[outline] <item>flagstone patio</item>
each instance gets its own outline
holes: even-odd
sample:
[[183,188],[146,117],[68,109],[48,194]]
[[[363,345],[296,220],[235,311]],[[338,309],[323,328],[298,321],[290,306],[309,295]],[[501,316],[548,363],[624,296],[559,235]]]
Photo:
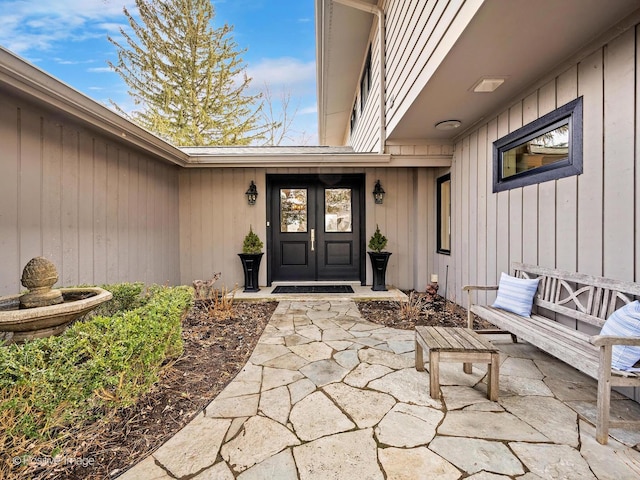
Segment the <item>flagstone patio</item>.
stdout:
[[[330,301],[321,299],[313,301],[281,301],[250,359],[242,371],[204,411],[152,455],[123,474],[119,479],[241,479],[315,480],[338,479],[508,479],[640,479],[640,432],[613,429],[608,446],[599,445],[594,438],[595,428],[585,420],[595,418],[596,382],[527,344],[513,344],[508,334],[491,338],[501,351],[500,400],[493,403],[486,398],[485,365],[474,365],[474,372],[467,376],[457,364],[441,364],[441,401],[429,397],[429,373],[414,370],[414,333],[364,322],[353,300]],[[615,393],[612,416],[640,418],[640,405]]]

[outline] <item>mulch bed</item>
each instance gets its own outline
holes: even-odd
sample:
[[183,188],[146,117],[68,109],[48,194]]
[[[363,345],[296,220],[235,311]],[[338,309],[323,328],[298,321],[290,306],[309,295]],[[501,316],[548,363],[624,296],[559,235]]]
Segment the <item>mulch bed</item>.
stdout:
[[[183,322],[184,354],[167,368],[157,385],[134,406],[118,410],[105,421],[83,426],[74,433],[76,458],[93,459],[91,466],[71,465],[57,465],[29,474],[28,478],[41,479],[103,479],[115,477],[154,451],[185,425],[216,397],[244,366],[277,305],[277,302],[235,302],[230,318],[213,315],[209,301],[197,301]],[[409,306],[417,304],[419,308],[412,311],[395,302],[379,301],[359,302],[358,306],[364,318],[372,322],[400,329],[412,329],[417,325],[466,326],[466,310],[437,296],[433,297],[423,294],[415,294]]]
[[[434,296],[416,292],[407,292],[411,300],[407,303],[402,305],[396,302],[376,301],[358,302],[358,306],[362,316],[368,321],[399,329],[412,330],[417,326],[467,327],[467,310],[449,301],[438,295]],[[474,328],[494,328],[492,325],[474,316]]]

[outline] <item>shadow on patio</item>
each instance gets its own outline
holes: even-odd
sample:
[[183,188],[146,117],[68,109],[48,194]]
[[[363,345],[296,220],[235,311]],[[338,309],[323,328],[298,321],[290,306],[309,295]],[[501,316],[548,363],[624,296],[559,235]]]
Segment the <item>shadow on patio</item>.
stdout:
[[[317,300],[312,302],[281,301],[246,367],[199,416],[148,458],[119,477],[124,480],[143,478],[252,479],[444,479],[470,478],[478,480],[507,478],[540,479],[630,479],[640,477],[640,453],[633,447],[640,443],[640,431],[612,430],[608,446],[596,443],[594,427],[582,418],[595,418],[596,382],[525,343],[512,344],[508,335],[493,338],[501,355],[500,402],[491,402],[486,398],[485,365],[475,365],[472,375],[463,374],[461,364],[441,364],[441,401],[429,397],[429,375],[414,368],[414,332],[394,329],[363,321],[354,302]],[[640,416],[640,406],[614,393],[612,416]]]

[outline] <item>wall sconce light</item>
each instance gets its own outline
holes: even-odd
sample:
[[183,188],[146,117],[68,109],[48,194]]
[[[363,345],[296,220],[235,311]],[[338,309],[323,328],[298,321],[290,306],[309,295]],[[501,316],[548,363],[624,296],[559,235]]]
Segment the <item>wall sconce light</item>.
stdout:
[[383,204],[383,199],[385,194],[385,190],[381,187],[380,180],[377,180],[374,188],[373,193],[374,199],[376,204]]
[[258,193],[257,188],[253,180],[251,183],[248,189],[245,194],[246,194],[248,200],[248,204],[251,205],[255,205],[257,199]]

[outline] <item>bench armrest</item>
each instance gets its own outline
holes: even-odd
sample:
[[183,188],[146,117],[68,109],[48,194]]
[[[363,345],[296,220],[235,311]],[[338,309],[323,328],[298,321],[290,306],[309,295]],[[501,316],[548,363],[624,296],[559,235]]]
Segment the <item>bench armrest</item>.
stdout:
[[472,292],[476,290],[482,291],[497,290],[499,286],[495,285],[488,286],[474,285],[467,285],[463,287],[463,291],[467,291],[468,295],[467,304],[467,328],[473,330],[473,317],[471,312],[472,300]]
[[473,290],[480,290],[482,291],[495,290],[499,289],[497,285],[484,286],[476,285],[465,285],[467,286],[463,286],[463,291],[467,291],[469,292]]
[[590,337],[589,342],[594,345],[599,347],[607,345],[619,345],[640,346],[640,337],[626,337],[603,335],[597,335]]

